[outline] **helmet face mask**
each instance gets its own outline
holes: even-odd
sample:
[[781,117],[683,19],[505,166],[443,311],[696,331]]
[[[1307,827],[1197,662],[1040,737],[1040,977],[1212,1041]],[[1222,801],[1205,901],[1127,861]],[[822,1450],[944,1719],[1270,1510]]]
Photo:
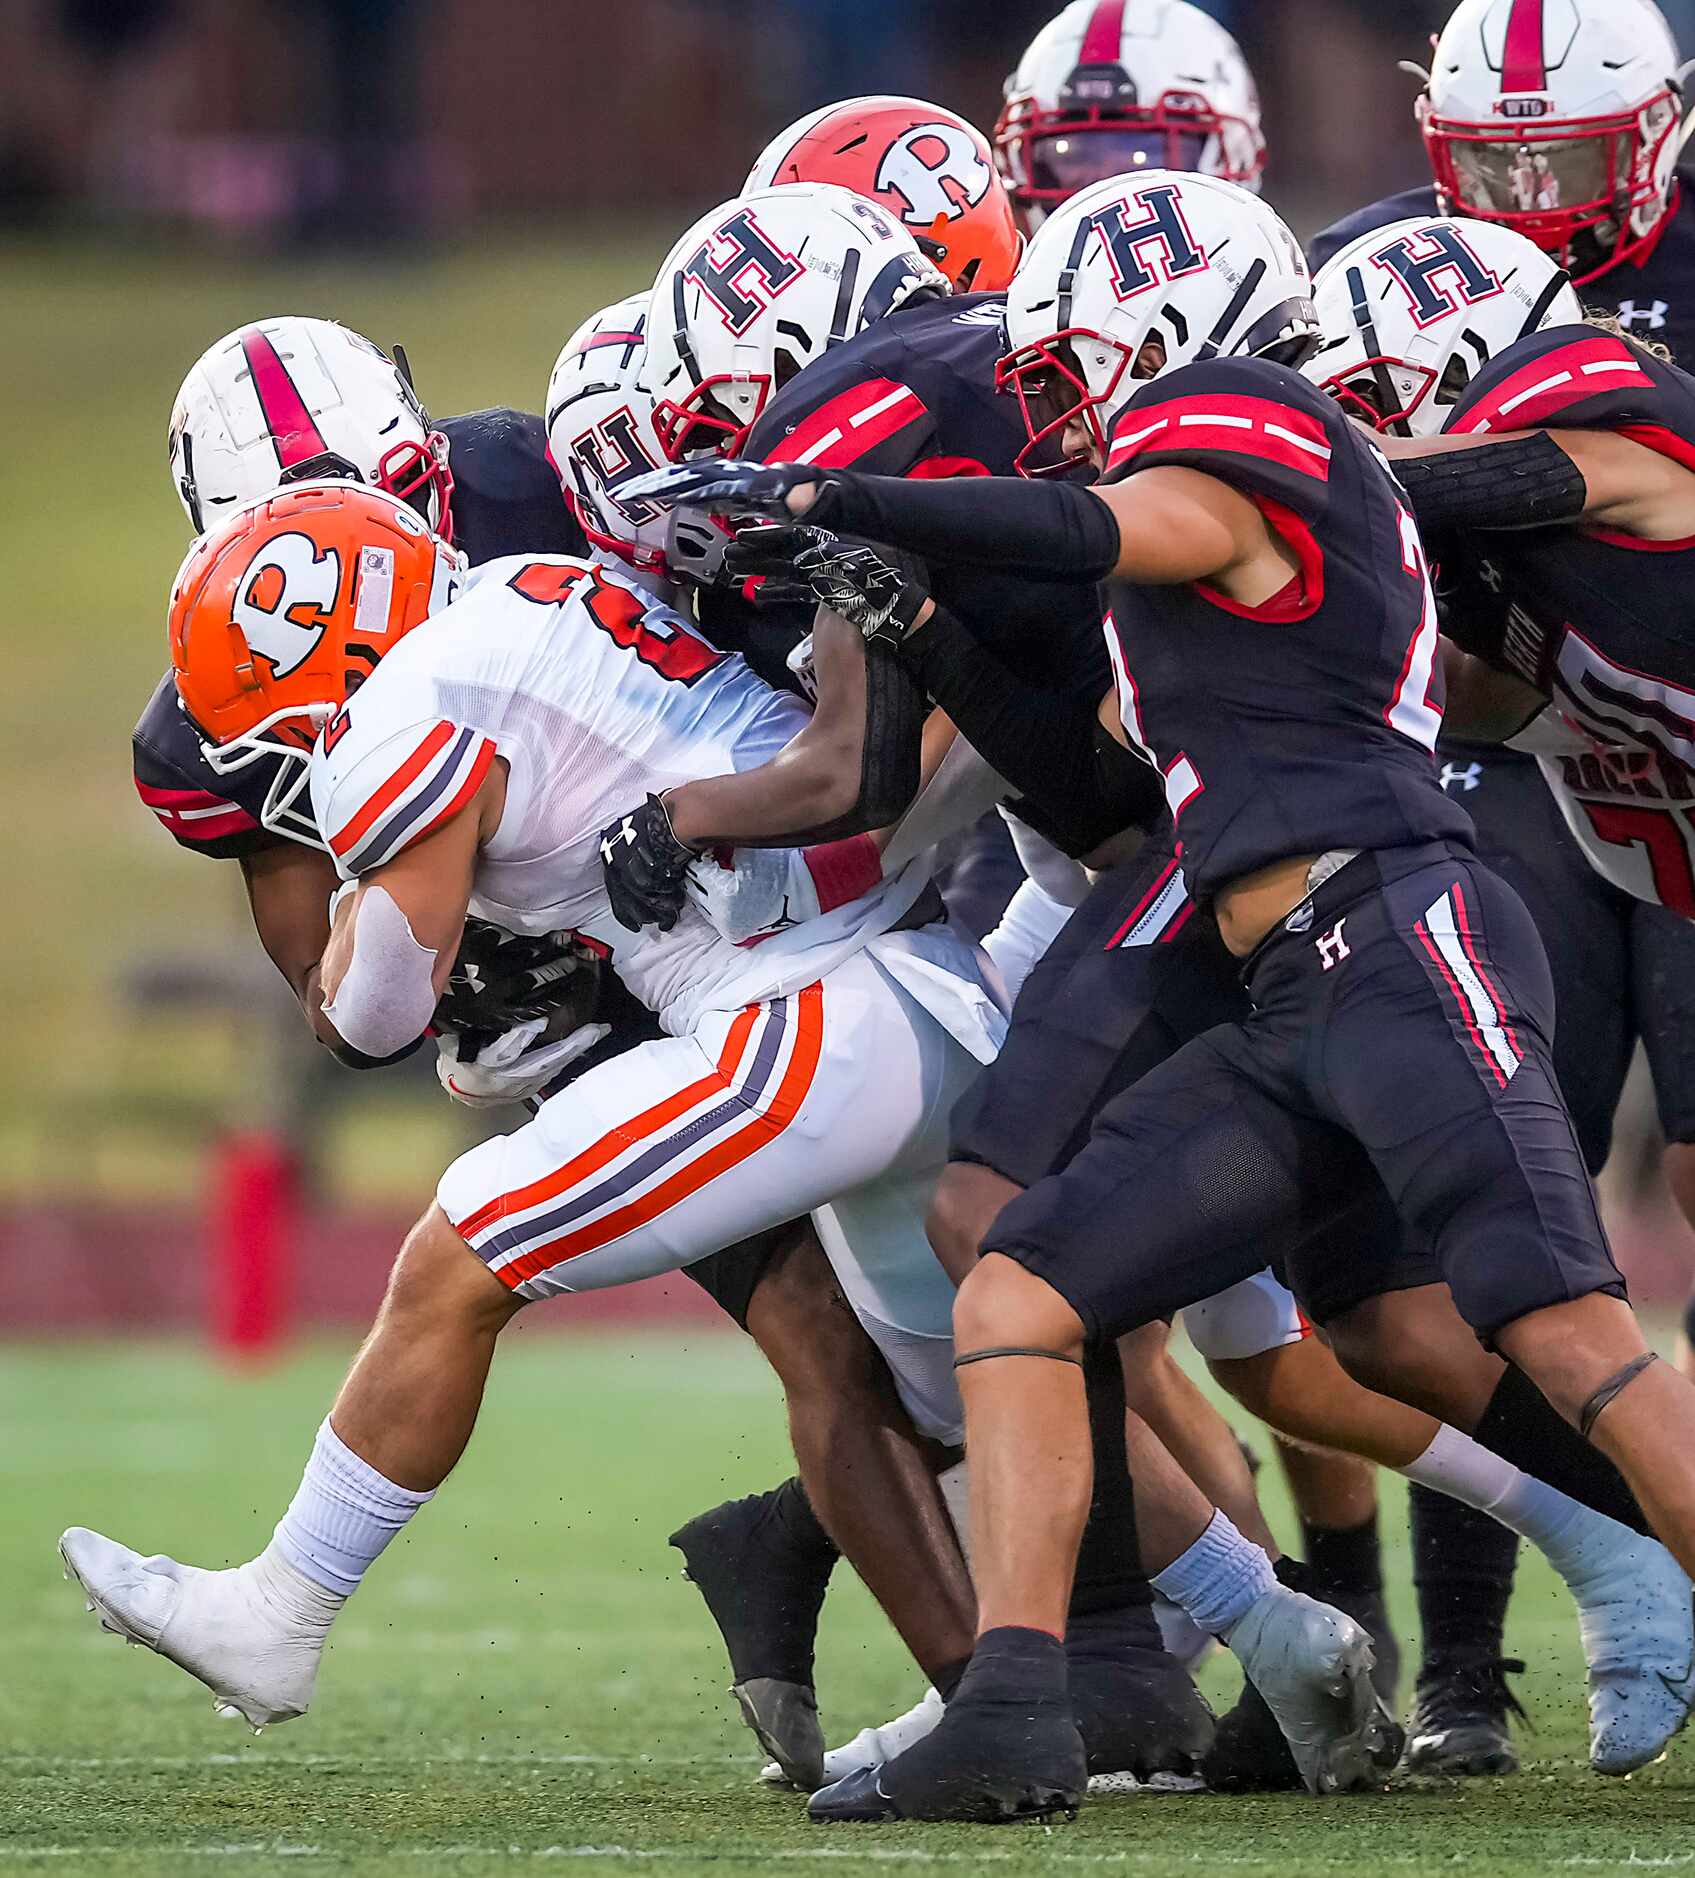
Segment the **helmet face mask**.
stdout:
[[1072,0],[1031,43],[1005,86],[1005,101],[995,128],[996,157],[1021,220],[1030,233],[1071,196],[1110,177],[1154,170],[1191,171],[1255,189],[1266,160],[1256,87],[1235,41],[1215,20],[1184,0]]

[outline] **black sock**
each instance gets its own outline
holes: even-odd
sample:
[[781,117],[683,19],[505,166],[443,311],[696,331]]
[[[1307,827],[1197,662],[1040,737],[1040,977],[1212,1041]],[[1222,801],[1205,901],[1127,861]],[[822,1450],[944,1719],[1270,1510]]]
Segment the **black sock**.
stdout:
[[792,1477],[771,1492],[768,1498],[769,1518],[799,1554],[815,1556],[821,1564],[825,1558],[832,1560],[840,1557],[839,1550],[819,1521],[803,1484],[798,1477]]
[[1116,1349],[1111,1343],[1090,1350],[1084,1362],[1094,1466],[1093,1497],[1078,1556],[1070,1608],[1071,1617],[1150,1602],[1151,1593],[1142,1570],[1124,1433],[1126,1406],[1122,1371]]
[[968,1656],[937,1670],[933,1678],[933,1686],[945,1704],[952,1699],[972,1659]]
[[1301,1522],[1307,1561],[1318,1589],[1312,1594],[1329,1603],[1337,1600],[1329,1593],[1339,1593],[1345,1598],[1381,1598],[1383,1585],[1378,1517],[1375,1509],[1366,1521],[1357,1526],[1339,1529],[1314,1526],[1303,1518]]
[[1307,1596],[1317,1596],[1317,1584],[1315,1575],[1310,1565],[1284,1554],[1274,1562],[1273,1570],[1278,1582],[1286,1588]]
[[1562,1419],[1525,1375],[1509,1364],[1473,1435],[1479,1444],[1519,1467],[1522,1471],[1644,1535],[1652,1531],[1628,1484],[1610,1460]]
[[1163,1649],[1163,1640],[1150,1603],[1138,1602],[1129,1605],[1071,1615],[1065,1640],[1068,1659],[1073,1662],[1096,1658],[1122,1658],[1127,1651],[1157,1652]]
[[1499,1658],[1504,1652],[1504,1626],[1518,1552],[1519,1537],[1490,1516],[1421,1484],[1412,1484],[1409,1501],[1413,1578],[1423,1634],[1422,1681],[1457,1662]]
[[1064,1700],[1067,1689],[1067,1665],[1064,1644],[1045,1631],[1019,1626],[1000,1626],[979,1636],[972,1658],[958,1686],[957,1698],[1054,1696]]

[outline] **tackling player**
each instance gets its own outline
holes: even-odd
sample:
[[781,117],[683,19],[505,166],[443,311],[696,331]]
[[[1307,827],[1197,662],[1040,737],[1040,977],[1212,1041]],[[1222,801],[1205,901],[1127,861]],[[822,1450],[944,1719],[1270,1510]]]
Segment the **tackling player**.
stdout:
[[[1670,31],[1651,0],[1578,0],[1558,15],[1539,0],[1468,0],[1451,15],[1432,55],[1417,109],[1434,180],[1361,209],[1317,235],[1308,252],[1322,275],[1346,248],[1381,289],[1394,279],[1372,263],[1407,218],[1471,217],[1528,238],[1577,281],[1583,302],[1615,317],[1627,331],[1682,355],[1695,349],[1695,202],[1680,176],[1684,76]],[[1695,976],[1695,933],[1597,874],[1562,824],[1528,755],[1445,736],[1438,748],[1444,780],[1475,820],[1481,853],[1524,897],[1546,942],[1560,1014],[1555,1057],[1591,1171],[1606,1161],[1625,1069],[1639,1034],[1648,1046],[1671,1188],[1687,1218],[1695,1221],[1695,1064],[1682,1041],[1688,1022],[1679,988]],[[1505,1725],[1513,1701],[1503,1681],[1503,1629],[1516,1549],[1510,1534],[1418,1488],[1410,1501],[1424,1652],[1409,1753],[1413,1763],[1456,1771],[1508,1772],[1517,1762]],[[1436,298],[1466,319],[1440,322],[1456,336],[1450,400],[1483,362],[1457,335],[1484,332],[1499,301],[1478,271],[1414,244],[1403,258],[1426,321]],[[1520,199],[1512,179],[1535,156],[1559,200]],[[1562,760],[1566,781],[1598,777],[1603,760],[1581,749]],[[1385,236],[1377,251],[1363,238],[1377,230]]]

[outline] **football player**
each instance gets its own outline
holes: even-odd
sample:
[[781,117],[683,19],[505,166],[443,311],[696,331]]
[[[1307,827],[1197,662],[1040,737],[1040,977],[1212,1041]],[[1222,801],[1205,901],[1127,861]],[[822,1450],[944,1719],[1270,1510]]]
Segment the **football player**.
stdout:
[[[1548,997],[1534,929],[1507,889],[1471,858],[1466,820],[1441,791],[1430,755],[1439,710],[1435,615],[1414,529],[1378,456],[1304,382],[1264,361],[1302,358],[1316,340],[1304,264],[1289,232],[1238,190],[1158,176],[1141,188],[1086,194],[1046,227],[1022,266],[1009,313],[1010,369],[1075,448],[1145,482],[1131,504],[1056,484],[953,489],[841,473],[728,466],[655,478],[640,493],[813,515],[814,524],[993,565],[1111,574],[1121,709],[1127,734],[1161,757],[1192,891],[1210,901],[1229,950],[1248,958],[1254,1014],[1187,1047],[1106,1108],[1083,1154],[1004,1209],[955,1311],[963,1365],[992,1365],[965,1383],[974,1425],[994,1443],[996,1478],[973,1497],[977,1547],[997,1547],[989,1580],[978,1570],[983,1633],[974,1665],[936,1734],[865,1782],[814,1801],[825,1817],[980,1816],[1071,1802],[1081,1786],[1074,1737],[1054,1675],[1076,1500],[1088,1466],[1066,1432],[1080,1399],[1065,1372],[1083,1338],[1216,1290],[1236,1259],[1283,1239],[1291,1272],[1351,1365],[1416,1399],[1441,1400],[1466,1422],[1544,1416],[1538,1464],[1595,1481],[1592,1460],[1468,1338],[1445,1291],[1635,1477],[1676,1551],[1695,1556],[1687,1460],[1663,1454],[1653,1424],[1695,1411],[1690,1389],[1640,1345],[1547,1063]],[[1373,1192],[1383,1216],[1370,1260],[1311,1256],[1310,1227]],[[1182,1210],[1149,1217],[1127,1247],[1120,1228],[1135,1198],[1119,1177],[1141,1156],[1162,1192],[1181,1166],[1207,1230]],[[1045,1750],[996,1734],[998,1700],[1050,1690]],[[1365,1724],[1340,1749],[1304,1758],[1309,1785],[1367,1777],[1375,1739]],[[1428,1231],[1432,1254],[1402,1251],[1396,1277],[1383,1270],[1396,1214]],[[1077,1460],[1033,1478],[1013,1426]],[[886,581],[870,626],[911,629],[916,616]],[[1307,1052],[1359,1021],[1402,1041]],[[1278,621],[1273,637],[1245,636],[1234,618]],[[1164,266],[1148,275],[1139,251],[1157,233]],[[1409,1115],[1405,1051],[1422,1063]],[[1385,1103],[1373,1092],[1393,1060],[1396,1093]],[[1060,1525],[1026,1518],[1033,1491]],[[1125,281],[1163,290],[1125,306]],[[1114,1225],[1091,1255],[1089,1219]],[[1374,550],[1349,537],[1370,516]],[[1392,1012],[1378,1003],[1391,976],[1399,986]],[[1307,646],[1321,685],[1292,656]]]
[[1005,82],[1003,106],[994,131],[995,155],[1023,228],[1032,234],[1046,216],[1079,191],[1109,177],[1152,169],[1198,172],[1257,189],[1266,154],[1257,88],[1235,40],[1210,14],[1184,0],[1072,0],[1035,37]]
[[[816,1207],[842,1290],[890,1362],[904,1406],[930,1438],[956,1436],[958,1405],[948,1368],[950,1288],[922,1241],[922,1206],[950,1091],[997,1043],[1001,1022],[967,949],[935,923],[925,869],[915,865],[751,951],[727,946],[699,916],[667,938],[632,943],[606,909],[594,832],[632,785],[662,785],[726,759],[763,761],[806,726],[805,715],[616,574],[576,559],[518,557],[497,562],[424,633],[410,634],[437,607],[452,558],[410,510],[375,490],[311,483],[241,511],[190,552],[173,601],[174,663],[189,712],[221,748],[265,741],[285,772],[310,774],[315,816],[344,879],[316,1016],[319,1033],[381,1058],[428,1024],[468,908],[515,931],[581,930],[598,939],[668,1033],[588,1072],[515,1134],[482,1145],[456,1163],[398,1263],[381,1320],[319,1441],[299,1499],[274,1548],[238,1575],[147,1565],[107,1542],[73,1534],[66,1549],[106,1617],[196,1670],[255,1723],[303,1711],[327,1619],[369,1562],[451,1466],[468,1435],[496,1331],[528,1299],[669,1270]],[[873,1076],[882,1122],[869,1133],[848,1115],[866,1108]]]
[[[1484,361],[1459,334],[1481,334],[1505,300],[1465,260],[1461,225],[1458,270],[1429,248],[1390,249],[1407,218],[1464,217],[1523,235],[1577,281],[1583,302],[1614,316],[1629,332],[1682,354],[1695,348],[1695,204],[1679,173],[1685,74],[1666,23],[1649,0],[1577,0],[1559,16],[1536,0],[1468,0],[1452,14],[1434,49],[1417,110],[1434,179],[1350,215],[1314,238],[1309,254],[1322,275],[1347,248],[1380,298],[1399,259],[1428,319],[1436,297],[1468,319],[1440,324],[1457,336],[1436,398],[1451,400]],[[1695,1067],[1680,1039],[1687,1028],[1680,990],[1695,968],[1695,935],[1593,872],[1552,807],[1528,755],[1444,736],[1438,751],[1446,786],[1461,796],[1477,827],[1481,853],[1524,895],[1548,947],[1558,1006],[1557,1063],[1585,1070],[1561,1075],[1591,1170],[1605,1162],[1630,1045],[1639,1034],[1649,1045],[1670,1185],[1685,1215],[1695,1221]],[[1517,1763],[1505,1724],[1513,1703],[1502,1674],[1504,1622],[1516,1549],[1512,1536],[1448,1501],[1415,1488],[1410,1503],[1424,1651],[1409,1753],[1415,1764],[1455,1771],[1507,1772]],[[1560,184],[1561,205],[1550,209],[1513,181],[1532,155]],[[1566,764],[1574,781],[1601,761],[1580,750]],[[1375,230],[1385,236],[1378,250],[1363,242]]]

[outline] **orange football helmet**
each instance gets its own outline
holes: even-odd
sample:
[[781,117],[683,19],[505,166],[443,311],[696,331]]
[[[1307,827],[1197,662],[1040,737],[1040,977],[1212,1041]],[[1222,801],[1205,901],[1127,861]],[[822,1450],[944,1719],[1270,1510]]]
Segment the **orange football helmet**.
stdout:
[[408,504],[378,489],[337,480],[287,486],[237,512],[193,544],[177,574],[169,604],[168,637],[178,700],[200,738],[209,767],[224,775],[265,759],[277,764],[259,819],[271,831],[321,846],[309,812],[297,806],[307,787],[309,756],[320,733],[394,643],[453,598],[464,564]]
[[956,292],[1005,290],[1019,261],[1023,241],[986,137],[957,114],[919,99],[893,96],[873,96],[844,101],[807,115],[776,137],[757,159],[743,191],[796,182],[833,183],[879,203],[899,217],[926,254],[949,278]]

